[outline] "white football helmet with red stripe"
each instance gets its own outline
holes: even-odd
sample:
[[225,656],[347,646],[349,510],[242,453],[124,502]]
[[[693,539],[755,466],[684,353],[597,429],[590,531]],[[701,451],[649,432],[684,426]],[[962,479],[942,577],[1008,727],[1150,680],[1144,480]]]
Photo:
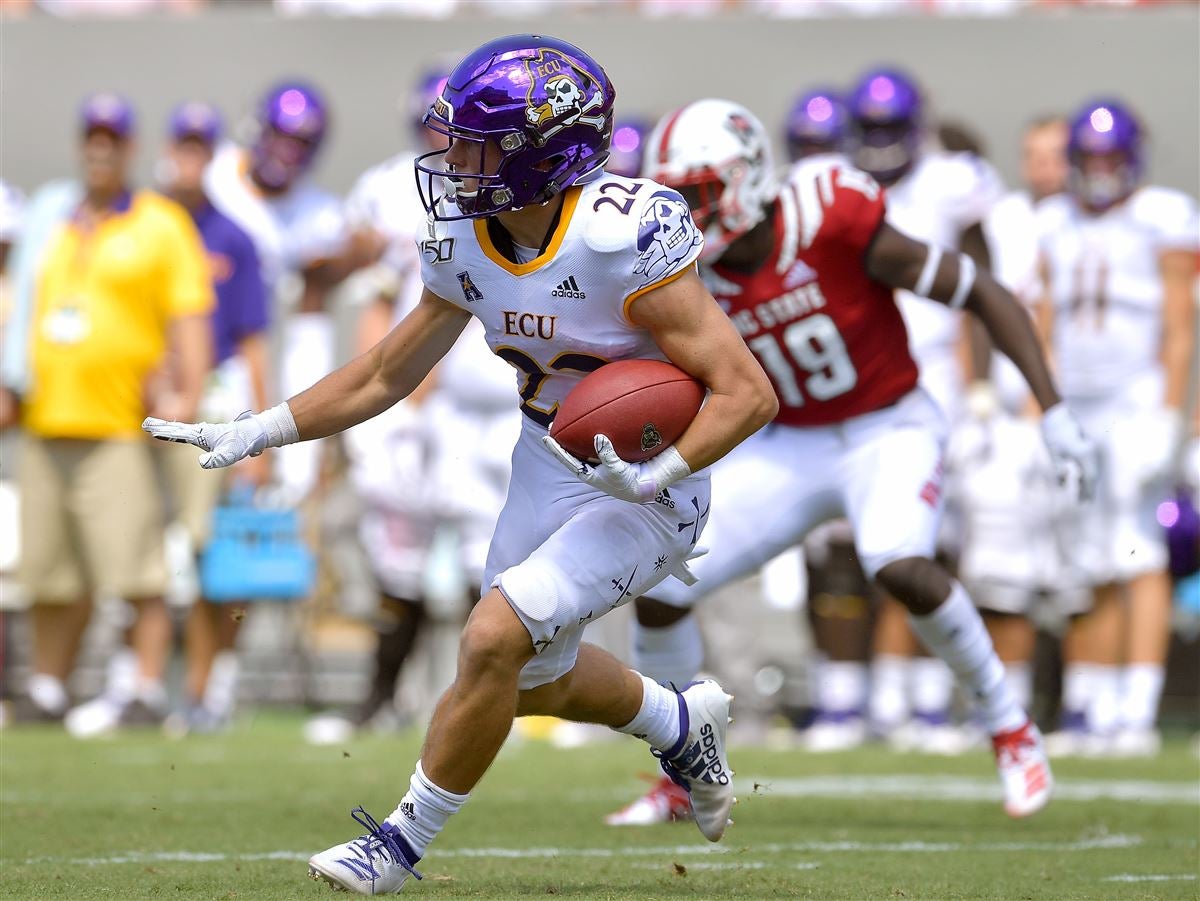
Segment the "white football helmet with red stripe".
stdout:
[[719,99],[703,99],[673,111],[660,120],[647,143],[644,176],[674,188],[698,187],[699,205],[692,208],[693,217],[706,239],[701,261],[715,261],[731,243],[763,220],[778,190],[769,138],[766,129],[754,114],[739,104]]

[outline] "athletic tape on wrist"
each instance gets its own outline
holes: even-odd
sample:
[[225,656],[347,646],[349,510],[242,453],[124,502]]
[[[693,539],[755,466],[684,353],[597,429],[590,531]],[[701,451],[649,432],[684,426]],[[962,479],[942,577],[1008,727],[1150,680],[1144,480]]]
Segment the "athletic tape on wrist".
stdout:
[[267,447],[279,447],[300,441],[298,430],[288,404],[284,402],[260,413],[259,417],[268,438]]

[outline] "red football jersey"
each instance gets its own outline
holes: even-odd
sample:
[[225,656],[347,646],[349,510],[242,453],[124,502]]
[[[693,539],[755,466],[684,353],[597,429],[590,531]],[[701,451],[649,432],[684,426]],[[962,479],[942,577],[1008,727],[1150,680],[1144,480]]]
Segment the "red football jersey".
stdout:
[[797,168],[782,189],[775,209],[775,250],[758,271],[746,274],[716,264],[709,286],[773,382],[781,406],[775,422],[795,426],[815,426],[835,423],[891,405],[917,385],[918,369],[909,351],[907,332],[891,288],[871,278],[865,269],[864,254],[886,211],[883,189],[868,175],[847,166],[815,163]]

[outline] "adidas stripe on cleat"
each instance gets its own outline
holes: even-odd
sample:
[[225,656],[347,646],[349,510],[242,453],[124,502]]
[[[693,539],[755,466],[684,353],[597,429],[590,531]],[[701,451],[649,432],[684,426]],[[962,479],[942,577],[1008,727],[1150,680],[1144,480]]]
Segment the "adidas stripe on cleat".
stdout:
[[551,296],[576,299],[586,299],[586,293],[580,289],[575,277],[571,276],[560,283],[551,293]]
[[377,895],[398,893],[410,875],[419,880],[421,876],[414,868],[418,858],[397,827],[385,821],[381,826],[360,806],[351,812],[352,817],[368,830],[366,834],[352,841],[333,847],[310,858],[308,876],[316,881],[323,881],[335,889],[363,895]]
[[729,820],[729,813],[734,801],[732,780],[733,774],[728,761],[725,745],[731,698],[715,681],[706,680],[689,684],[682,691],[676,690],[680,708],[680,738],[676,745],[665,751],[653,751],[666,775],[689,794],[693,817],[702,834],[711,842],[721,840]]

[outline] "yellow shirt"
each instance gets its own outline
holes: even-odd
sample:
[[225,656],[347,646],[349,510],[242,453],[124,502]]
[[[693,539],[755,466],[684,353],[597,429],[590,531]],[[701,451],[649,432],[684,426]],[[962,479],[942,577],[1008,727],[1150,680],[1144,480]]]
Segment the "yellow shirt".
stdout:
[[165,355],[170,320],[178,317],[209,314],[215,301],[202,240],[185,208],[153,192],[134,193],[126,209],[116,208],[87,233],[74,222],[67,222],[49,239],[40,265],[31,335],[32,385],[23,405],[24,425],[30,432],[46,437],[97,439],[138,436],[144,415],[144,383]]

